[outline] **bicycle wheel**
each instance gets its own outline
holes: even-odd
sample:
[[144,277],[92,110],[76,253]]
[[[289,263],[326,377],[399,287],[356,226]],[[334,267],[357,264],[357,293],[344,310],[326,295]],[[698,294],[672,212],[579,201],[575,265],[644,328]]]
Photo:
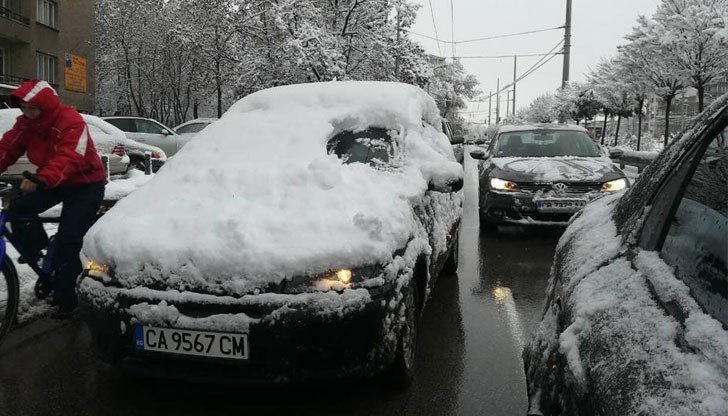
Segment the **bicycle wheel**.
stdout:
[[0,345],[9,331],[16,318],[19,302],[19,282],[16,270],[14,265],[8,256],[4,255],[2,262],[0,281]]

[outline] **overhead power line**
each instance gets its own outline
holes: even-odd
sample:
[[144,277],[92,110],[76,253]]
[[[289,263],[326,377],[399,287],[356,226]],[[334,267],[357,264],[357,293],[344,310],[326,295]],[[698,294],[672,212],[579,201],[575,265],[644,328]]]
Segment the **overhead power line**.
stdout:
[[442,56],[442,52],[440,46],[440,42],[435,19],[433,7],[432,9],[432,1],[428,0],[429,2],[429,6],[431,14],[434,29],[435,33],[435,39],[437,43],[438,51],[439,56]]
[[[404,29],[406,31],[411,34],[429,39],[438,41],[444,43],[456,44],[461,43],[469,43],[488,40],[524,35],[549,31],[562,29],[565,27],[563,26],[556,27],[536,30],[530,31],[507,34],[499,35],[467,40],[460,41],[450,40],[452,41],[442,40],[426,35],[415,32],[410,30]],[[433,19],[434,21],[434,14]]]
[[458,59],[489,59],[504,58],[523,57],[530,57],[556,55],[562,54],[562,52],[556,52],[552,53],[528,54],[521,54],[499,55],[477,56],[458,56],[454,58]]

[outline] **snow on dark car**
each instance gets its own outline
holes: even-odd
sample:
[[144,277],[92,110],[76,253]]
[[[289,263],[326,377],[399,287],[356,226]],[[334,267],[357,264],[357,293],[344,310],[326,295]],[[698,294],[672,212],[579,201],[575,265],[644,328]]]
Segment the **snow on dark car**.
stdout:
[[471,152],[472,157],[484,161],[479,164],[480,176],[480,209],[481,227],[486,231],[496,231],[498,225],[529,225],[533,224],[566,225],[572,215],[581,209],[593,198],[605,192],[611,192],[625,188],[627,184],[624,173],[605,156],[583,128],[577,126],[557,125],[514,125],[500,127],[496,137],[491,142],[487,151],[477,150]]
[[634,186],[627,191],[606,195],[587,206],[568,227],[557,246],[547,291],[547,301],[543,316],[523,354],[530,402],[529,414],[548,415],[724,415],[728,414],[728,226],[728,96],[724,95],[702,114],[646,168]]
[[285,382],[313,378],[364,376],[387,370],[395,380],[407,382],[413,366],[417,320],[440,271],[457,269],[457,238],[462,208],[462,167],[455,161],[450,143],[440,131],[440,118],[434,101],[419,88],[399,83],[335,82],[278,87],[258,92],[240,100],[172,158],[154,179],[120,202],[93,227],[84,240],[85,271],[79,286],[80,307],[93,328],[103,358],[123,367],[181,377],[209,374],[209,368],[216,368],[215,376],[244,380]]

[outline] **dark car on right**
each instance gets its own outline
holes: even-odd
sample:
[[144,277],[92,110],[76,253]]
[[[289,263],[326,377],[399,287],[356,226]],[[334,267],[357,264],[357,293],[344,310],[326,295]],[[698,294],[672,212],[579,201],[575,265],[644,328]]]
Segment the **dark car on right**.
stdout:
[[648,166],[629,190],[605,195],[592,202],[577,215],[563,234],[556,249],[542,318],[525,346],[523,354],[529,398],[529,415],[727,415],[728,411],[728,134],[728,95],[724,95],[699,116]]
[[480,225],[484,231],[497,231],[497,225],[566,225],[572,216],[598,195],[625,189],[628,184],[624,174],[596,144],[582,127],[556,124],[501,126],[486,150],[479,149],[471,152],[471,157],[483,161],[479,163]]

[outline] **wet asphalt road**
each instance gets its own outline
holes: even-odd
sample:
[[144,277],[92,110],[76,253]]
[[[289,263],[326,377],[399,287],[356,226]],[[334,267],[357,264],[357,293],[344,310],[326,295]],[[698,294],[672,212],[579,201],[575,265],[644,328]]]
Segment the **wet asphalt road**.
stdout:
[[551,260],[561,229],[540,229],[504,228],[495,236],[480,234],[477,211],[477,176],[475,162],[466,155],[465,211],[461,229],[458,275],[442,275],[421,320],[415,381],[407,391],[391,391],[373,382],[339,383],[294,388],[252,389],[133,379],[97,365],[92,357],[90,333],[82,322],[59,322],[45,319],[14,331],[0,348],[0,415],[214,415],[231,414],[252,415],[525,415],[527,404],[521,350],[540,317]]

